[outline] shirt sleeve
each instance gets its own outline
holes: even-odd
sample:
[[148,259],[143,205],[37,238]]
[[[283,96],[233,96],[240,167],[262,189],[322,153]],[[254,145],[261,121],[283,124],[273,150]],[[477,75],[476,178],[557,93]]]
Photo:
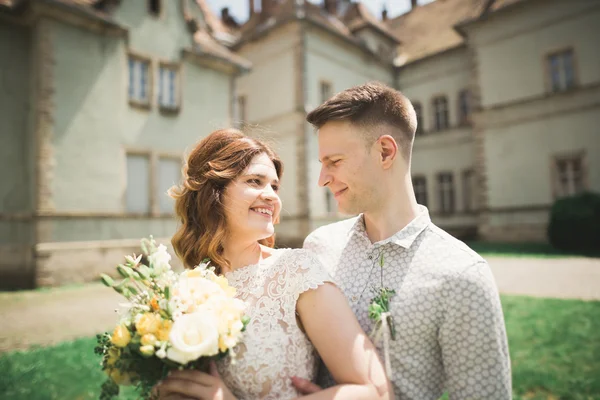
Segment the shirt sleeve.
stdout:
[[448,278],[444,292],[445,315],[439,332],[439,342],[441,346],[443,362],[446,375],[446,385],[451,400],[476,399],[512,399],[510,360],[503,314],[499,296],[490,268],[485,261],[479,261],[461,273]]

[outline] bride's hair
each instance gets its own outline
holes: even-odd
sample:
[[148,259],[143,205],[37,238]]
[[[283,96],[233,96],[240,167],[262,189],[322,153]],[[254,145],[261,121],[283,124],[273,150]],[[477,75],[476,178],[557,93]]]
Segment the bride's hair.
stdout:
[[[175,200],[175,211],[181,224],[171,240],[174,249],[186,268],[193,268],[201,263],[203,259],[209,258],[217,273],[221,272],[222,267],[229,266],[228,262],[223,256],[223,244],[227,235],[227,226],[223,198],[227,185],[241,175],[255,156],[265,153],[274,164],[279,179],[283,172],[283,164],[271,148],[258,140],[249,137],[235,129],[222,129],[213,132],[198,143],[189,155],[183,168],[183,183],[169,189],[169,193]],[[264,245],[273,247],[275,239],[274,235],[259,242]]]

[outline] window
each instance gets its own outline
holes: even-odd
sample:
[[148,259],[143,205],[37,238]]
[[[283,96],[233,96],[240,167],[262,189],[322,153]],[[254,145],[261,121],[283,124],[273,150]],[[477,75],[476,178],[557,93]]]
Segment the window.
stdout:
[[547,59],[549,75],[550,75],[551,91],[556,92],[567,90],[575,86],[574,57],[572,48],[563,51],[548,55]]
[[454,212],[455,208],[455,198],[454,189],[453,174],[450,172],[444,172],[438,174],[437,178],[438,182],[438,192],[439,198],[440,212],[444,214],[450,214]]
[[459,92],[459,121],[460,125],[466,125],[470,123],[471,105],[471,101],[470,92],[467,90],[463,90]]
[[126,155],[127,162],[127,174],[125,210],[129,213],[155,215],[160,214],[174,214],[174,201],[167,193],[172,186],[179,183],[181,178],[181,169],[182,163],[180,158],[174,155],[158,155],[152,152],[138,152],[134,151]]
[[418,177],[413,177],[413,187],[417,203],[427,207],[428,206],[427,191],[427,182],[425,177],[421,176],[416,176]]
[[162,1],[160,0],[148,0],[148,9],[150,14],[154,16],[160,16],[161,12]]
[[554,158],[554,178],[555,197],[563,197],[575,195],[582,192],[586,189],[584,152],[579,152],[581,153],[565,156],[559,156]]
[[241,126],[245,123],[247,122],[247,99],[245,95],[239,95],[237,98],[237,113],[238,117],[237,118],[239,122],[239,126]]
[[158,181],[156,186],[156,195],[159,211],[162,214],[170,214],[174,213],[174,201],[168,194],[168,190],[174,185],[179,183],[181,175],[181,162],[179,158],[160,157],[158,160]]
[[158,87],[158,102],[161,109],[173,111],[179,109],[179,67],[175,65],[162,64],[159,66]]
[[415,111],[417,120],[416,136],[420,136],[424,134],[423,120],[422,115],[423,115],[421,103],[417,102],[416,102],[412,104]]
[[448,104],[446,96],[440,96],[433,99],[434,119],[434,126],[436,131],[444,130],[449,128],[449,119]]
[[149,80],[150,76],[150,60],[141,58],[133,55],[129,55],[128,64],[129,77],[128,82],[128,94],[130,103],[146,106],[150,106],[150,84]]
[[333,95],[332,90],[332,86],[329,82],[321,81],[320,86],[320,99],[321,103],[325,102],[327,100]]
[[151,208],[150,203],[150,154],[127,154],[127,175],[126,198],[126,211],[132,213],[150,213]]
[[325,192],[326,210],[328,214],[335,214],[337,211],[337,205],[334,198],[333,194],[330,189],[326,188],[325,187]]
[[471,212],[475,210],[475,174],[473,170],[465,170],[462,175],[463,187],[463,194],[464,212]]

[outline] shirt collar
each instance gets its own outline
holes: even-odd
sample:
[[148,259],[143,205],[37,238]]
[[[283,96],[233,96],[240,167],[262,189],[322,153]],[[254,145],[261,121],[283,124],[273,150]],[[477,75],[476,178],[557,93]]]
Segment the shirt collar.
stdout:
[[[372,244],[375,246],[381,246],[388,243],[392,243],[402,247],[408,249],[419,235],[431,222],[428,210],[425,206],[419,205],[418,208],[418,214],[408,225],[390,237]],[[364,219],[364,214],[360,214],[357,218],[349,232],[350,236],[355,235],[365,238],[370,241],[367,234]]]

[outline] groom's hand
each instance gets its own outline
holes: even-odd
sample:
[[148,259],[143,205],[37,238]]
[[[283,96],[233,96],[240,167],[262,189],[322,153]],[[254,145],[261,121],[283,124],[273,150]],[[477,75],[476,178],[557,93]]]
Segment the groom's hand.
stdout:
[[311,394],[322,390],[322,388],[308,380],[294,376],[291,378],[293,386],[303,395]]

